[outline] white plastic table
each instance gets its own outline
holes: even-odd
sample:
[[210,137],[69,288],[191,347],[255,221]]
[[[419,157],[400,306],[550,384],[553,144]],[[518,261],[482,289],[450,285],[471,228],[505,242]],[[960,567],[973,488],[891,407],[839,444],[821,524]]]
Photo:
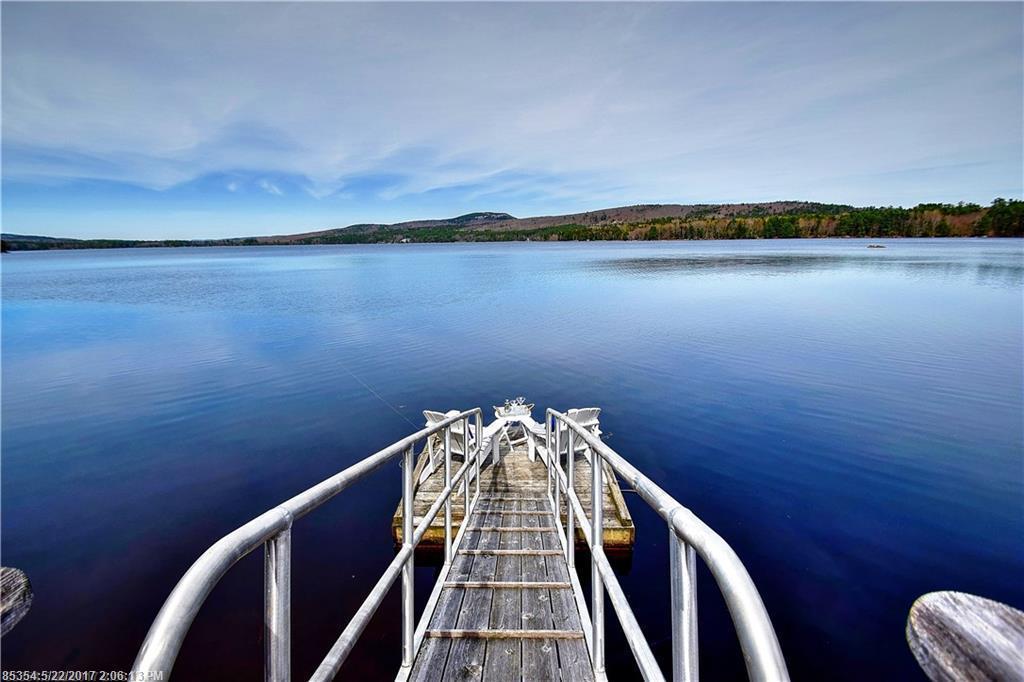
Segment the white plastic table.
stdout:
[[[544,450],[543,446],[537,445],[534,440],[544,433],[544,426],[536,422],[532,417],[530,406],[513,404],[510,409],[495,407],[495,421],[485,429],[485,434],[489,432],[494,435],[491,441],[492,463],[497,464],[500,458],[500,439],[503,435],[511,447],[512,441],[508,434],[509,428],[516,423],[521,424],[527,432],[528,454],[530,460],[535,461],[538,449]],[[546,450],[543,454],[546,458]]]

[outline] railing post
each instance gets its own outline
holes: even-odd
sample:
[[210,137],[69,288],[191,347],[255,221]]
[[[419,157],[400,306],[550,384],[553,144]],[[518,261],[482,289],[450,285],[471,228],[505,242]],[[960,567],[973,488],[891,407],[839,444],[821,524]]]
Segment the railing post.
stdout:
[[566,537],[566,560],[569,567],[574,567],[575,545],[574,511],[570,491],[574,492],[574,431],[566,424],[567,448],[567,479],[566,500],[567,514]]
[[[415,618],[414,613],[414,552],[411,552],[403,567],[402,572],[402,667],[412,667],[414,655]],[[412,546],[414,523],[414,490],[413,486],[414,468],[414,446],[410,445],[404,454],[402,470],[403,494],[402,539],[404,545]]]
[[603,461],[600,455],[594,449],[591,460],[592,473],[591,500],[592,507],[591,516],[591,555],[592,559],[591,568],[592,596],[591,610],[592,630],[592,663],[595,673],[601,673],[604,669],[604,589],[602,576],[598,567],[597,555],[603,552],[603,490],[602,471]]
[[449,489],[449,493],[445,501],[445,516],[444,527],[445,535],[444,556],[445,564],[450,564],[452,560],[452,498],[454,491],[450,490],[451,484],[451,468],[452,464],[451,449],[451,425],[449,424],[445,429],[444,443],[445,451],[444,471],[445,489]]
[[482,448],[483,428],[482,417],[482,412],[477,412],[475,416],[476,430],[476,440],[477,454],[475,466],[476,470],[475,479],[475,491],[476,499],[479,499],[480,493],[480,478],[482,462],[484,455]]
[[264,543],[265,556],[264,567],[264,604],[265,608],[264,637],[265,648],[264,679],[270,682],[288,682],[290,678],[290,579],[291,525]]
[[[546,455],[545,460],[547,472],[546,493],[549,501],[553,501],[552,489],[552,478],[553,474],[552,467],[551,436],[551,416],[545,412],[545,445]],[[557,508],[554,510],[557,512]]]
[[695,550],[678,537],[674,529],[670,527],[670,557],[672,644],[673,682],[699,682],[699,662],[698,655],[696,597],[696,555]]
[[463,419],[464,441],[464,460],[467,466],[463,479],[464,510],[462,524],[468,523],[470,511],[469,504],[470,480],[472,472],[472,467],[468,465],[470,457],[469,430],[469,422],[468,416]]
[[[551,418],[553,427],[555,431],[555,452],[554,461],[557,468],[557,473],[562,473],[561,454],[561,441],[560,430],[558,426],[558,419],[552,415]],[[554,511],[558,525],[561,526],[561,477],[556,475],[555,481],[554,504]]]

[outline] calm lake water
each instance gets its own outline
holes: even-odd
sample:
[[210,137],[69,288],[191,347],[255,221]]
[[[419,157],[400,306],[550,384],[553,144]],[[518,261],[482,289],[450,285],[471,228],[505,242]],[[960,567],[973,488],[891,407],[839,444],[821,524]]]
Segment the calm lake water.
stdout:
[[[543,407],[600,406],[609,443],[726,537],[746,564],[767,605],[794,679],[865,680],[923,679],[903,638],[907,611],[917,595],[956,588],[1024,607],[1024,513],[1022,487],[1022,306],[1024,242],[999,240],[891,241],[876,251],[860,240],[821,241],[430,245],[168,249],[8,254],[2,257],[2,563],[27,570],[37,594],[30,614],[3,641],[4,669],[127,669],[162,601],[191,562],[217,538],[266,509],[420,427],[422,410],[491,406],[519,394]],[[293,624],[295,678],[307,678],[394,554],[388,528],[400,491],[398,464],[381,471],[298,524],[294,533]],[[262,552],[243,560],[214,592],[189,635],[176,668],[177,680],[259,679],[262,667]],[[633,560],[621,566],[622,583],[657,654],[666,661],[670,650],[666,528],[635,495],[626,495],[638,528]],[[743,679],[743,665],[719,595],[707,571],[699,574],[701,662],[707,680]],[[399,605],[395,589],[343,670],[342,678],[384,679],[394,674],[399,656]],[[636,676],[631,657],[610,615],[609,671],[619,679]],[[418,601],[423,604],[436,568],[417,568]]]

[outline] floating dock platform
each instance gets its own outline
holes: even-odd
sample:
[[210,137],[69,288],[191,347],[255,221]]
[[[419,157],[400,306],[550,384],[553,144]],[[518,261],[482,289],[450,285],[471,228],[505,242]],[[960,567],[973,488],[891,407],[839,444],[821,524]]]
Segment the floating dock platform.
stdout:
[[[490,457],[481,467],[480,480],[481,496],[510,503],[518,500],[547,501],[547,469],[539,458],[530,461],[528,444],[523,443],[512,446],[500,442],[500,461],[495,465]],[[606,462],[604,466],[603,533],[604,548],[607,553],[631,552],[635,539],[635,528],[618,481]],[[413,527],[417,527],[445,486],[443,464],[443,446],[435,452],[436,468],[418,487],[415,493]],[[575,490],[589,518],[592,511],[591,486],[591,463],[582,452],[576,452],[574,464]],[[444,515],[439,513],[433,520],[419,544],[420,548],[442,549],[444,542]],[[453,490],[452,519],[453,533],[457,533],[463,523],[465,507],[462,487]],[[397,546],[402,543],[402,506],[400,501],[392,519],[392,536]],[[429,451],[424,447],[417,459],[414,478],[418,482],[429,464]],[[577,547],[586,547],[586,542],[581,529],[577,525],[576,541]],[[566,511],[563,503],[561,513],[563,525],[566,520]],[[462,464],[460,456],[453,463],[453,470]]]

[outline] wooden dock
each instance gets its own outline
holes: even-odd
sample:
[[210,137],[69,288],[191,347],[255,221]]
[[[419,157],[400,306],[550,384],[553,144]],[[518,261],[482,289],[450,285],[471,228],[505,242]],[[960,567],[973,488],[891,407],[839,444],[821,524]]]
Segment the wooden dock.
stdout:
[[[499,680],[591,680],[595,678],[583,625],[587,621],[585,599],[574,571],[568,565],[556,518],[558,512],[565,524],[565,508],[553,510],[548,495],[548,472],[542,458],[548,456],[538,427],[532,422],[533,443],[527,430],[519,442],[500,438],[493,428],[482,435],[486,455],[480,474],[480,492],[467,521],[462,485],[452,497],[452,536],[458,539],[450,567],[434,590],[427,608],[425,634],[411,668],[404,668],[398,680],[476,679]],[[635,530],[615,474],[604,464],[602,505],[604,546],[608,552],[630,551],[635,538]],[[444,489],[443,445],[440,440],[434,444],[436,469],[430,474],[428,448],[424,448],[416,462],[413,479],[420,482],[414,495],[412,526],[418,526]],[[591,466],[584,452],[577,452],[573,461],[576,492],[588,517],[592,511]],[[442,551],[445,541],[443,512],[433,519],[419,546]],[[393,516],[392,532],[396,545],[402,542],[402,503]],[[582,532],[577,527],[576,545],[587,546]],[[453,458],[452,472],[462,465],[462,457]],[[475,480],[470,486],[470,497],[475,496]]]
[[[480,477],[481,495],[485,497],[526,498],[544,498],[547,490],[547,472],[545,466],[539,459],[530,461],[525,443],[512,447],[502,444],[500,462],[495,466],[489,457],[484,464]],[[611,553],[631,551],[635,538],[635,528],[617,479],[607,464],[604,464],[603,537],[605,551]],[[415,494],[413,526],[417,527],[444,487],[443,452],[434,454],[439,465],[434,472],[420,484]],[[591,488],[591,464],[582,453],[577,452],[574,461],[575,490],[588,516],[592,511]],[[434,519],[421,542],[420,547],[442,548],[444,541],[444,516],[441,512]],[[457,533],[462,524],[465,506],[461,487],[453,493],[452,517],[453,533]],[[392,523],[392,534],[396,544],[402,543],[402,509],[399,501]],[[414,476],[417,481],[428,464],[428,455],[425,448],[417,460]],[[585,538],[577,527],[576,540],[577,546],[585,546]],[[453,461],[453,472],[463,463],[460,457]],[[560,515],[565,523],[564,500]],[[471,498],[475,491],[471,488]]]
[[[373,472],[401,460],[401,505],[393,517],[392,534],[398,544],[395,555],[309,679],[321,682],[335,680],[368,623],[400,582],[401,595],[401,658],[395,681],[482,678],[490,680],[607,680],[605,616],[614,614],[644,679],[662,679],[665,674],[638,622],[607,554],[631,550],[636,533],[616,475],[608,465],[593,470],[589,462],[610,462],[669,529],[669,586],[652,586],[652,596],[670,606],[672,617],[672,680],[697,678],[696,557],[706,559],[727,601],[752,679],[788,682],[789,678],[775,633],[748,573],[723,539],[601,440],[597,408],[545,411],[543,424],[531,419],[532,404],[519,397],[495,408],[495,420],[484,426],[482,409],[424,413],[429,427],[410,434],[275,506],[214,542],[189,568],[160,609],[131,667],[136,675],[168,678],[195,615],[212,589],[239,558],[263,547],[264,649],[265,677],[270,680],[291,679],[292,524]],[[444,555],[419,618],[416,583],[417,547],[432,546]],[[575,537],[566,530],[566,497],[578,513]],[[445,486],[444,447],[452,456],[453,487]],[[579,575],[595,576],[587,595],[582,588]],[[602,526],[587,532],[596,509]],[[442,506],[453,523],[446,534]],[[415,445],[427,445],[414,462]],[[436,467],[427,466],[432,450]],[[567,482],[564,469],[574,469]]]

